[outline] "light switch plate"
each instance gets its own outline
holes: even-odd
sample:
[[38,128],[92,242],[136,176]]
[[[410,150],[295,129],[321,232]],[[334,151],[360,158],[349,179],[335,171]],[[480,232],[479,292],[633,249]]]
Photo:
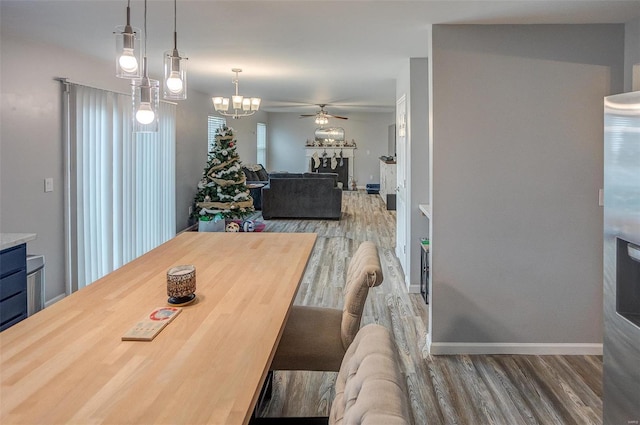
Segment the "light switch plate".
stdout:
[[603,189],[599,189],[598,194],[598,204],[599,206],[603,206],[604,205],[603,198]]
[[44,183],[44,191],[47,192],[53,192],[53,178],[45,178]]

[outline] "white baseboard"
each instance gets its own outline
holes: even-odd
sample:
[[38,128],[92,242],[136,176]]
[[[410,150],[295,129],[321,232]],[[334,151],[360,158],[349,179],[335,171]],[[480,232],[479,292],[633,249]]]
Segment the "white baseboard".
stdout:
[[45,303],[45,308],[50,306],[63,299],[66,297],[66,294],[61,294],[57,296],[50,300]]
[[433,355],[475,354],[487,355],[492,354],[537,355],[602,355],[603,351],[603,345],[591,343],[466,343],[444,342],[432,342],[429,333],[427,336],[427,348],[429,353]]

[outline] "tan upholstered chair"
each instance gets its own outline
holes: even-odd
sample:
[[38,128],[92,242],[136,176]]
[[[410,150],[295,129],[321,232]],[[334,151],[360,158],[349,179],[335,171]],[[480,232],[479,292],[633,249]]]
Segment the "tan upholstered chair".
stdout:
[[329,425],[366,425],[370,424],[399,425],[410,425],[412,421],[409,406],[409,400],[405,377],[400,370],[397,348],[388,330],[382,326],[372,324],[364,327],[359,331],[345,355],[336,380],[335,389],[336,393],[329,416]]
[[397,348],[391,335],[385,327],[373,323],[360,329],[344,355],[335,383],[335,397],[331,406],[329,417],[316,417],[306,418],[290,417],[282,418],[253,416],[250,421],[250,425],[395,425],[412,425],[412,421],[406,379],[401,370]]
[[369,288],[379,285],[383,279],[381,267],[376,245],[369,241],[364,241],[358,248],[348,266],[344,294],[344,306],[342,310],[327,308],[303,306],[293,306],[271,366],[272,370],[338,371],[346,350],[354,339],[360,327],[361,318]]

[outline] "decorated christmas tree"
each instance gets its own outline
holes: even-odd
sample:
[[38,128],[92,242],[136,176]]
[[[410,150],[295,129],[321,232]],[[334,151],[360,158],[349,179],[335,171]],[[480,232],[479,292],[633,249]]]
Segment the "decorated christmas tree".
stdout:
[[193,215],[203,221],[208,221],[226,219],[241,219],[254,211],[253,200],[248,189],[245,184],[246,178],[241,166],[241,162],[236,150],[236,141],[234,137],[232,128],[224,126],[216,131],[214,146],[208,156],[208,161],[203,173],[203,177],[198,184],[198,190],[195,197],[196,208]]

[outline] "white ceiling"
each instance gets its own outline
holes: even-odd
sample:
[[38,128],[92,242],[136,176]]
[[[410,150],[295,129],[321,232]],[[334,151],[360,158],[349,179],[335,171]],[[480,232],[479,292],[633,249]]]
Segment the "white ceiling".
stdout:
[[[487,0],[403,1],[211,1],[179,0],[177,4],[178,48],[188,54],[189,88],[211,95],[230,95],[233,89],[231,68],[238,67],[244,69],[240,76],[240,94],[263,97],[263,110],[307,112],[319,109],[312,104],[326,103],[330,113],[341,114],[356,111],[392,111],[395,103],[395,80],[408,57],[427,57],[427,25],[437,23],[521,24],[542,23],[624,23],[640,16],[640,0],[626,1],[491,1]],[[110,61],[114,60],[115,50],[112,32],[116,25],[125,25],[126,0],[40,1],[22,0],[12,1],[0,0],[1,31],[58,45]],[[162,52],[172,48],[174,3],[170,0],[149,0],[147,16],[147,52],[151,76],[160,77]],[[143,0],[132,0],[132,25],[143,27]]]

